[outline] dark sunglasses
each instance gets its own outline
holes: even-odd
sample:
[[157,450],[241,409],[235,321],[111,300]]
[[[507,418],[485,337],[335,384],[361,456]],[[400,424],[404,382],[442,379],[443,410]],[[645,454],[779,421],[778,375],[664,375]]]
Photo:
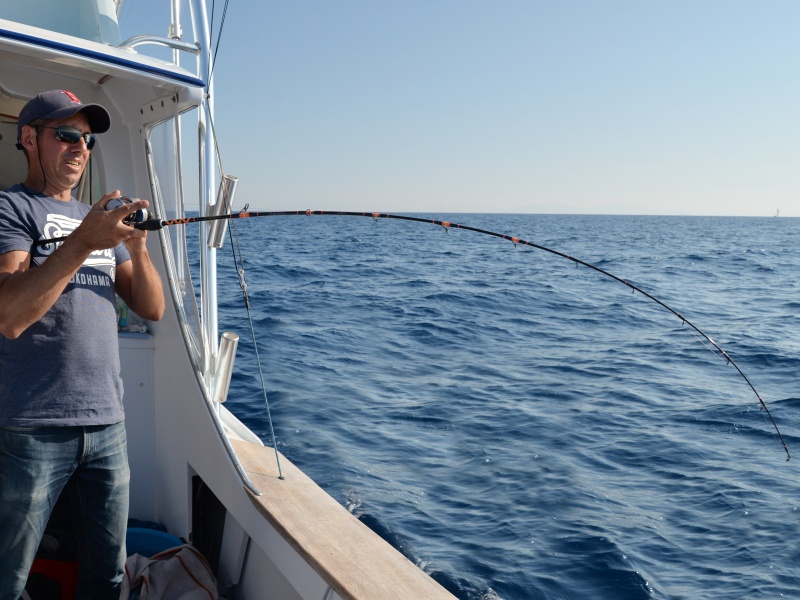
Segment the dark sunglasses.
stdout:
[[45,128],[54,129],[56,139],[62,142],[73,144],[77,144],[82,137],[88,150],[91,150],[97,141],[96,135],[91,133],[84,133],[75,128],[67,126],[59,126],[55,127],[47,126],[39,126],[36,128]]

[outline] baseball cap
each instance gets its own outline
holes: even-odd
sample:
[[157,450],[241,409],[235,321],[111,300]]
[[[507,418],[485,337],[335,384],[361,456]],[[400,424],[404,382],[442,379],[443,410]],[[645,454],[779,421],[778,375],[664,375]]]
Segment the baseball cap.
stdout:
[[[21,137],[22,127],[38,119],[62,119],[73,115],[78,112],[82,112],[86,115],[92,133],[105,133],[110,127],[111,122],[108,111],[102,106],[98,104],[83,104],[75,94],[66,90],[51,90],[39,94],[26,103],[18,115],[18,143]],[[19,142],[16,146],[21,149]]]

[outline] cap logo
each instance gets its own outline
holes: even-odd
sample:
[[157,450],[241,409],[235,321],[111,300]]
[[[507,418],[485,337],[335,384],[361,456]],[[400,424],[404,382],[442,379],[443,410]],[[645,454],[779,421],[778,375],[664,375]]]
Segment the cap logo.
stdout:
[[73,93],[69,91],[65,90],[62,90],[62,93],[66,95],[70,100],[72,103],[81,104],[81,102],[77,96]]

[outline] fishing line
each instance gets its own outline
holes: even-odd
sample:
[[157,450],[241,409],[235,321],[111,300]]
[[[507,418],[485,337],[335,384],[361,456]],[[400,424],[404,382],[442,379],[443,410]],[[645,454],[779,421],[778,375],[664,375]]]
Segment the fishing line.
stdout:
[[[516,237],[452,222],[425,218],[374,212],[326,211],[303,210],[299,211],[270,211],[248,212],[246,207],[241,212],[228,214],[180,218],[169,220],[150,218],[131,224],[135,228],[148,231],[160,230],[164,227],[216,220],[285,216],[330,216],[369,217],[376,221],[381,218],[432,224],[443,227],[447,231],[452,228],[470,231],[510,241],[516,246],[521,245],[541,250],[573,262],[577,266],[584,266],[613,280],[644,296],[678,318],[706,343],[710,344],[737,372],[757,397],[761,410],[765,412],[773,426],[789,461],[791,457],[788,448],[775,420],[763,399],[750,380],[734,360],[709,336],[693,323],[671,307],[643,289],[597,266],[560,251]],[[36,245],[42,245],[63,240],[67,237],[61,237],[38,241]]]
[[251,312],[251,307],[244,272],[244,261],[239,242],[238,230],[236,228],[234,222],[228,232],[231,243],[234,265],[236,269],[240,287],[242,291],[244,304],[246,309],[254,347],[256,361],[259,374],[269,427],[274,449],[279,479],[284,480],[285,478],[282,472],[279,453],[277,447],[277,441],[274,430],[263,371],[258,350],[257,337],[255,333],[254,325]]
[[[220,45],[223,30],[230,0],[226,0],[224,6],[219,31],[218,31],[216,44],[211,63],[211,65],[208,77],[208,81],[210,82],[212,77]],[[215,3],[212,3],[212,19],[211,28],[213,31],[213,20],[215,8]]]

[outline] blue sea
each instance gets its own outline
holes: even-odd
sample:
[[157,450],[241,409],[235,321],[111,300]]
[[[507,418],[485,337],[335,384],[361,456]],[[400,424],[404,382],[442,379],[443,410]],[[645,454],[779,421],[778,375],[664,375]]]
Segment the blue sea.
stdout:
[[[595,599],[719,599],[800,598],[800,219],[467,214],[420,215],[519,237],[591,263],[650,293],[695,324],[729,354],[768,405],[794,457],[789,462],[772,425],[744,378],[678,317],[617,281],[551,253],[472,232],[410,222],[329,216],[260,218],[235,222],[278,448],[349,510],[462,600]],[[241,335],[229,408],[271,445],[251,335],[228,241],[219,255],[221,328]]]

